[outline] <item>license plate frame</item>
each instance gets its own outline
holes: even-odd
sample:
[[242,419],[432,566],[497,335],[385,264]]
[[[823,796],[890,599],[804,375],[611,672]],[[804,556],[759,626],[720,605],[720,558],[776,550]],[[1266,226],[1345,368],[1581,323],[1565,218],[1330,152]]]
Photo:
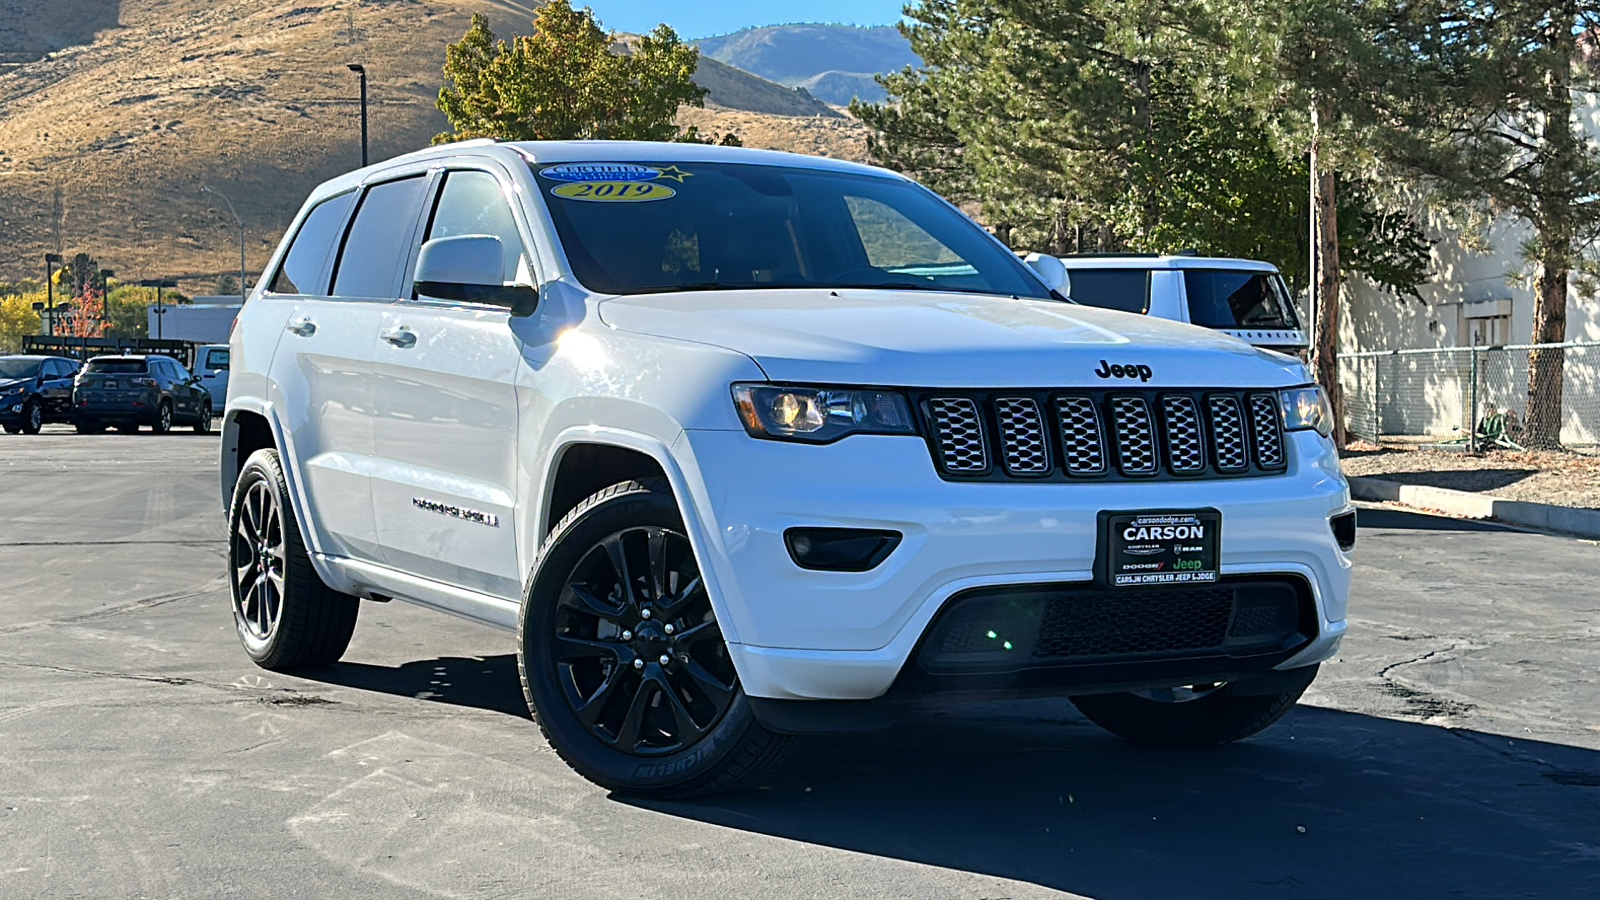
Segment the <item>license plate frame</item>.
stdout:
[[1215,584],[1220,578],[1220,560],[1222,513],[1215,508],[1102,511],[1099,515],[1097,558],[1097,576],[1103,585],[1113,588],[1142,588]]
[[120,384],[116,379],[108,379],[103,382],[102,387],[105,389],[118,389]]

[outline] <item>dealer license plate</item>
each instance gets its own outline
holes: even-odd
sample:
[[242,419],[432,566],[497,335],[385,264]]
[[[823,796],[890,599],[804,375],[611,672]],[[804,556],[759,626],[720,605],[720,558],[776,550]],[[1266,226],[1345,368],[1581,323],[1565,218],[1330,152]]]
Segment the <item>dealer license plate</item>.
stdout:
[[1219,575],[1219,558],[1221,515],[1218,510],[1167,510],[1101,513],[1103,578],[1112,587],[1124,587],[1217,582]]

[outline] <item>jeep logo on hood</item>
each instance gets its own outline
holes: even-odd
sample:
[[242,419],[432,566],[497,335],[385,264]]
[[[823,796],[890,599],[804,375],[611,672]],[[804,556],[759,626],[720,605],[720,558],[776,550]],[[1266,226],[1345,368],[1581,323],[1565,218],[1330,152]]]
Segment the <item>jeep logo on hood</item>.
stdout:
[[1142,382],[1148,382],[1153,375],[1151,367],[1143,364],[1135,365],[1117,365],[1109,364],[1107,360],[1101,359],[1099,368],[1094,370],[1094,374],[1102,379],[1119,378],[1137,378]]

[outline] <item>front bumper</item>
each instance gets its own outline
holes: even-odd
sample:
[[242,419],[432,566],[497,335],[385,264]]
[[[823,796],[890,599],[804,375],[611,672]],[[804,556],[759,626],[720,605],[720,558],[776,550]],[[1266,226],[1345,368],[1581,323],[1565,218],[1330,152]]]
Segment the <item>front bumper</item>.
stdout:
[[[1290,434],[1291,464],[1285,475],[1244,479],[1149,483],[952,483],[939,479],[922,438],[857,436],[824,447],[755,440],[741,432],[688,431],[673,447],[693,500],[696,545],[744,690],[754,698],[852,700],[879,697],[894,686],[938,612],[956,594],[982,587],[1093,581],[1100,510],[1216,508],[1222,512],[1222,574],[1299,578],[1308,586],[1315,611],[1310,641],[1273,665],[1283,670],[1317,663],[1336,652],[1345,627],[1351,561],[1334,540],[1328,518],[1349,509],[1348,490],[1330,443],[1310,431]],[[894,530],[905,537],[880,566],[862,574],[803,570],[791,560],[782,535],[790,527],[834,527]]]

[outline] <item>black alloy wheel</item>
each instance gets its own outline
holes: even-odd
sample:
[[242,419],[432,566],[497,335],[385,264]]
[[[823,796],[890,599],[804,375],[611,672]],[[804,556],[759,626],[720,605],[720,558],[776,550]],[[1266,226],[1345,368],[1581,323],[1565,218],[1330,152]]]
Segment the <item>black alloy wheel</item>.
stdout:
[[680,799],[727,790],[754,777],[781,760],[792,740],[762,727],[742,689],[674,496],[663,479],[618,482],[590,496],[567,514],[545,540],[519,621],[518,666],[529,707],[554,750],[580,775],[609,790],[652,799]]
[[658,527],[640,527],[614,533],[593,545],[570,575],[558,601],[553,657],[568,708],[595,737],[618,750],[638,757],[684,750],[708,734],[731,706],[738,684],[686,535]]
[[284,592],[285,542],[282,510],[269,482],[261,480],[248,485],[237,514],[230,555],[233,572],[233,594],[236,619],[243,635],[264,643],[274,634],[282,613]]

